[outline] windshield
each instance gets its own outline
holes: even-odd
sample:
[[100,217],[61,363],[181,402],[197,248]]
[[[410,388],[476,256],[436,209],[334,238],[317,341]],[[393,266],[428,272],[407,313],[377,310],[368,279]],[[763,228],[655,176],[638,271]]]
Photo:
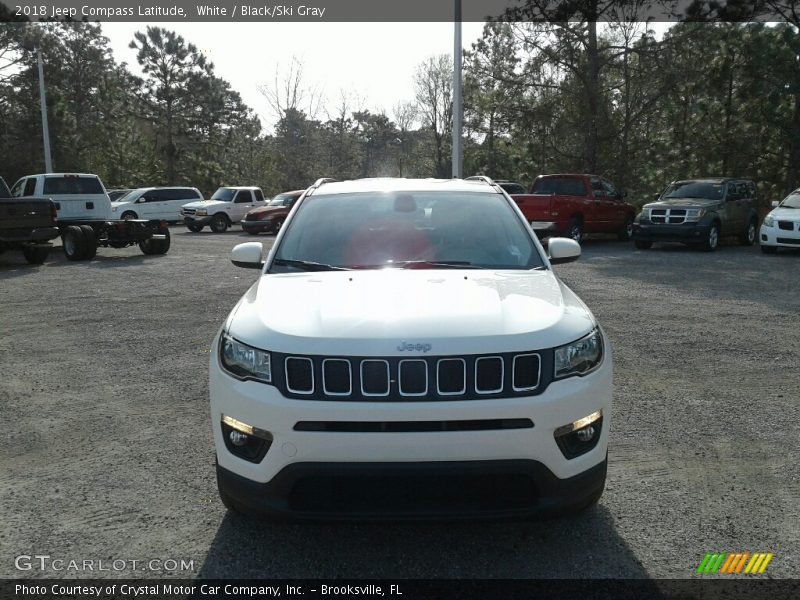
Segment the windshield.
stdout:
[[112,200],[114,202],[130,202],[135,199],[135,196],[139,195],[139,190],[129,191],[124,193],[120,196],[115,199],[113,197]]
[[494,193],[452,192],[417,192],[385,193],[375,192],[313,196],[305,199],[292,220],[277,251],[271,272],[333,268],[371,269],[389,267],[414,268],[460,268],[531,269],[543,266],[543,262],[528,232],[503,196]]
[[272,199],[267,206],[283,206],[286,200],[290,200],[292,196],[287,194],[279,194]]
[[677,182],[670,185],[662,196],[662,199],[671,198],[693,198],[715,200],[721,200],[724,196],[724,184],[720,183],[689,181]]
[[227,202],[231,202],[237,190],[230,188],[220,188],[209,198],[212,200],[217,200]]
[[789,208],[800,209],[800,190],[793,192],[782,201],[779,206],[782,208]]

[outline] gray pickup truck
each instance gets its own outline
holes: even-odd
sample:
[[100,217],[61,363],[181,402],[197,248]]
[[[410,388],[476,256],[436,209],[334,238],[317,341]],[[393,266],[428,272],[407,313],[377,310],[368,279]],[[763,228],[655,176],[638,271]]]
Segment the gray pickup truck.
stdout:
[[9,190],[4,180],[0,177],[0,253],[8,250],[21,249],[27,262],[31,264],[42,264],[48,256],[52,246],[49,241],[59,236],[59,231],[56,225],[56,210],[53,202],[46,198],[12,198]]

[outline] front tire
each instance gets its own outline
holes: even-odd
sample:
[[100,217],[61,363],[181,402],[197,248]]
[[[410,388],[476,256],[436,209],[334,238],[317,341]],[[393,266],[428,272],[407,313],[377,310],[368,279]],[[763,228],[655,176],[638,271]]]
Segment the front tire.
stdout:
[[229,222],[227,216],[223,214],[216,214],[212,219],[210,223],[210,227],[213,232],[218,233],[223,233],[227,230],[229,226]]
[[167,253],[170,247],[171,241],[170,234],[168,229],[161,229],[158,233],[163,234],[167,237],[163,240],[159,239],[155,240],[151,238],[143,241],[139,242],[139,247],[143,254],[148,255],[162,255]]
[[740,237],[740,241],[742,245],[748,246],[752,246],[754,244],[756,237],[757,220],[753,217],[749,222],[747,227]]
[[570,238],[579,243],[581,242],[583,238],[582,223],[580,219],[576,218],[570,219],[567,231],[567,237]]
[[135,212],[131,211],[127,211],[122,214],[121,219],[125,220],[136,219],[138,218],[138,216]]
[[201,232],[204,228],[204,226],[202,225],[194,224],[190,224],[186,226],[190,232],[197,233]]
[[279,219],[274,222],[272,229],[272,232],[277,235],[280,231],[282,227],[283,223],[283,219]]
[[649,241],[639,240],[635,240],[635,247],[638,249],[642,250],[646,250],[652,248],[653,242]]
[[703,243],[702,248],[704,251],[711,252],[716,250],[718,246],[719,242],[719,223],[714,222],[710,227],[708,231],[706,239]]
[[39,265],[44,263],[48,256],[50,251],[50,246],[24,246],[22,249],[23,255],[26,261],[31,264]]
[[623,228],[618,234],[618,239],[621,241],[627,241],[631,239],[633,232],[634,219],[630,216],[628,216],[625,221]]

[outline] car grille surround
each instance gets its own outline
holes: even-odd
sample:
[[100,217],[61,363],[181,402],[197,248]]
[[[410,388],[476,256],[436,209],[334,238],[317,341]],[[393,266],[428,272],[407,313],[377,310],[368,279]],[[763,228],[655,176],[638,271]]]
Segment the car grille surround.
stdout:
[[402,402],[425,401],[451,401],[539,395],[553,379],[553,350],[549,349],[529,352],[503,353],[486,355],[383,357],[305,356],[273,353],[273,383],[286,397],[309,400]]

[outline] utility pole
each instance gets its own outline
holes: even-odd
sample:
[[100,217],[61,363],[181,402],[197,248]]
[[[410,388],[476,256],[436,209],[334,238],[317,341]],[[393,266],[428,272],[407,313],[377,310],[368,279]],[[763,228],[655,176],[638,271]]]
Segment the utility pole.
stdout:
[[39,81],[42,122],[45,168],[45,173],[53,173],[50,145],[47,111],[44,78],[43,65],[41,47],[37,44],[35,48],[37,55]]
[[462,53],[461,0],[454,0],[454,60],[453,83],[453,115],[452,148],[452,178],[462,178],[462,126],[463,112],[462,89]]

